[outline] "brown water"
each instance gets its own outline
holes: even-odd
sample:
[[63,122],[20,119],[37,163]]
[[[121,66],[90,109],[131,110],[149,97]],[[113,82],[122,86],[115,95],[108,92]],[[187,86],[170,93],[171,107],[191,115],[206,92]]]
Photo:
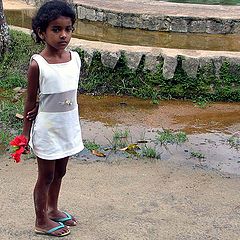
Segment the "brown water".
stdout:
[[81,117],[86,120],[94,122],[100,122],[108,126],[112,126],[120,124],[125,125],[132,125],[139,126],[139,128],[147,127],[148,128],[169,128],[177,130],[182,130],[188,134],[205,133],[219,132],[226,133],[232,133],[239,127],[240,121],[240,103],[214,103],[210,104],[205,108],[199,108],[191,102],[183,101],[161,101],[159,105],[152,104],[150,100],[143,100],[132,97],[110,96],[99,96],[80,95],[79,98]]
[[[203,167],[207,169],[213,169],[223,173],[240,174],[240,152],[233,148],[228,144],[228,140],[231,135],[240,129],[240,103],[217,103],[211,104],[203,109],[195,106],[192,102],[180,101],[163,101],[158,105],[153,105],[150,101],[146,100],[137,99],[133,97],[107,96],[95,96],[81,95],[78,99],[79,101],[83,138],[94,141],[102,146],[108,146],[112,140],[114,133],[128,130],[129,134],[130,142],[136,142],[143,139],[148,141],[148,146],[154,147],[153,142],[158,131],[165,129],[170,129],[187,133],[188,141],[180,146],[168,146],[169,151],[161,147],[157,146],[157,151],[161,153],[161,160],[174,161],[190,165],[194,167]],[[106,151],[107,158],[102,160],[121,159],[121,155],[114,156]],[[94,155],[89,157],[84,150],[78,157],[82,159],[93,159]],[[204,158],[202,159],[191,157],[192,152],[203,154]],[[95,160],[100,160],[96,156]]]
[[[131,29],[112,27],[104,23],[84,21],[78,20],[75,25],[76,29],[74,33],[74,37],[86,40],[99,41],[127,45],[135,45],[157,47],[165,48],[188,49],[206,50],[223,51],[240,51],[240,35],[235,34],[223,35],[218,34],[174,33],[151,31],[136,29]],[[31,28],[31,18],[35,12],[31,10],[6,10],[5,13],[8,24],[26,28]]]

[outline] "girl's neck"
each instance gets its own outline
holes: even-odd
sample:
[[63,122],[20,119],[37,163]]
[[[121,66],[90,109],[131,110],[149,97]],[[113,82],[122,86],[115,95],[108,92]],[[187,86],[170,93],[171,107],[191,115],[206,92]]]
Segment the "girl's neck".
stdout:
[[63,63],[67,62],[71,60],[71,56],[69,51],[64,50],[58,51],[60,50],[54,51],[50,49],[46,48],[39,54],[43,57],[44,57],[47,62],[53,64],[59,63]]

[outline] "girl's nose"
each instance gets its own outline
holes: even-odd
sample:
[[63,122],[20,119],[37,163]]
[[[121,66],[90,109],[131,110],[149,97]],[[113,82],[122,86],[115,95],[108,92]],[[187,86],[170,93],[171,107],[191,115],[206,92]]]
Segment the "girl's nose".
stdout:
[[60,37],[61,39],[65,39],[66,37],[66,32],[64,31],[62,31]]

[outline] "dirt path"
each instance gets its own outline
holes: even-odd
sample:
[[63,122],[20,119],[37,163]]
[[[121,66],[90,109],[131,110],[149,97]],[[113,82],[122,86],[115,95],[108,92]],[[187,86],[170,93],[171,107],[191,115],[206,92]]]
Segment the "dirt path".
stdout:
[[[207,172],[199,168],[192,168],[167,162],[136,161],[130,160],[112,163],[96,163],[88,164],[72,159],[69,165],[67,174],[64,180],[60,204],[61,208],[75,214],[79,220],[79,226],[72,229],[72,234],[64,239],[73,240],[104,240],[108,239],[117,240],[133,239],[138,240],[203,239],[238,240],[240,235],[240,196],[239,189],[240,179],[235,177],[225,177],[211,171]],[[0,195],[1,208],[0,215],[0,228],[1,240],[50,239],[47,237],[37,236],[33,233],[34,219],[34,212],[32,200],[32,191],[36,176],[36,165],[34,160],[27,160],[19,164],[14,163],[6,157],[0,157],[0,172],[1,176]]]

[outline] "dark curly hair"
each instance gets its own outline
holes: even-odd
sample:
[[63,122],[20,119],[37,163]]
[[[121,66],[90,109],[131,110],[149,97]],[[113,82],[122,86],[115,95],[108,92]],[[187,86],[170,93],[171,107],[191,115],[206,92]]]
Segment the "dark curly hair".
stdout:
[[32,35],[35,39],[37,43],[40,43],[44,41],[39,37],[38,32],[45,32],[50,22],[56,19],[61,16],[63,16],[71,18],[72,24],[73,26],[76,20],[76,15],[74,10],[72,6],[67,2],[63,0],[52,0],[46,2],[40,7],[35,16],[32,20],[32,27],[33,33]]

